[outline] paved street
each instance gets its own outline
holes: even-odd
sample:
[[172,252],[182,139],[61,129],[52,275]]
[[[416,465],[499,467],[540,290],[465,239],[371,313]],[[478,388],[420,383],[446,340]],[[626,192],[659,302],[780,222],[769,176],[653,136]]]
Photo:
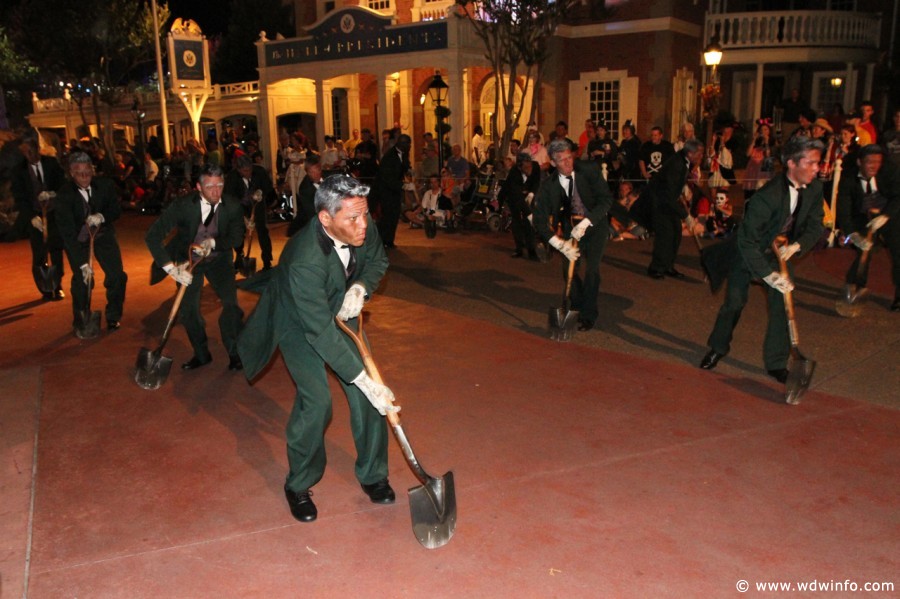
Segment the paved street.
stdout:
[[[720,300],[702,283],[696,248],[686,241],[679,264],[689,279],[655,281],[645,275],[649,242],[610,243],[604,266],[599,328],[562,345],[546,339],[547,310],[561,301],[560,259],[543,264],[511,259],[511,239],[483,231],[439,232],[435,240],[401,226],[384,289],[368,305],[367,331],[383,376],[397,394],[407,432],[425,468],[433,475],[454,471],[460,515],[456,534],[445,547],[428,551],[412,536],[406,489],[416,484],[396,444],[390,444],[390,477],[399,498],[392,507],[369,504],[353,477],[354,453],[346,403],[338,398],[326,441],[330,464],[315,491],[321,517],[311,525],[292,520],[281,491],[286,467],[283,432],[293,395],[292,383],[280,359],[250,387],[240,373],[230,373],[215,323],[219,308],[211,293],[203,304],[214,362],[192,373],[177,368],[191,353],[183,330],[177,326],[166,351],[176,366],[159,391],[141,391],[130,378],[138,349],[157,343],[174,289],[168,282],[149,288],[149,257],[141,238],[152,219],[129,213],[118,227],[129,283],[122,330],[82,342],[70,335],[71,304],[37,302],[29,269],[26,243],[0,245],[6,280],[0,311],[0,458],[0,596],[37,598],[78,597],[387,597],[731,597],[740,581],[873,581],[898,583],[896,495],[900,466],[897,356],[900,315],[888,312],[892,292],[885,255],[874,257],[871,300],[861,318],[851,321],[835,316],[832,304],[850,253],[831,249],[799,264],[797,299],[802,350],[819,361],[812,389],[799,407],[780,404],[781,390],[761,369],[764,294],[753,292],[731,354],[711,373],[697,369]],[[282,224],[273,230],[276,257],[284,240]],[[239,299],[248,314],[256,297],[242,292]]]

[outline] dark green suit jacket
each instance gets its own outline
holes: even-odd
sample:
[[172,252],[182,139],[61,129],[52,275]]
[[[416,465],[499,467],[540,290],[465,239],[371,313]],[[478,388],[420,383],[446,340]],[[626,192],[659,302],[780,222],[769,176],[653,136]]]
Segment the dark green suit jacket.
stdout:
[[354,276],[347,282],[341,260],[317,219],[289,240],[282,253],[277,267],[256,308],[249,318],[238,340],[238,349],[247,379],[253,379],[268,363],[278,345],[304,343],[310,345],[341,379],[349,383],[362,371],[363,365],[355,348],[344,333],[339,330],[334,320],[342,305],[346,289],[355,282],[363,285],[369,295],[373,293],[387,269],[388,260],[374,224],[370,217],[364,245],[356,249],[357,264]]
[[[163,280],[166,276],[163,266],[171,261],[176,263],[188,261],[189,249],[195,238],[201,223],[200,193],[196,191],[174,201],[150,227],[146,235],[145,240],[154,260],[151,270],[151,285]],[[218,209],[218,234],[215,238],[215,250],[227,255],[231,260],[231,248],[242,244],[245,232],[242,205],[235,199],[223,194]],[[176,232],[165,246],[164,241],[172,231]]]
[[[89,255],[89,244],[79,240],[79,235],[83,236],[85,227],[84,200],[75,183],[70,180],[64,183],[57,192],[56,222],[71,264],[78,266],[88,263]],[[99,230],[98,237],[106,232],[114,233],[113,223],[121,214],[121,207],[115,187],[111,180],[100,177],[93,177],[91,183],[90,214],[103,214],[104,221]]]
[[[747,205],[743,220],[738,228],[736,239],[738,254],[743,263],[754,278],[762,278],[778,270],[778,261],[771,250],[773,242],[780,232],[790,213],[790,198],[787,179],[784,173],[780,173],[754,194]],[[800,244],[800,256],[813,248],[821,238],[824,230],[823,221],[824,214],[822,184],[816,179],[803,190],[803,200],[798,211],[794,234],[789,240]]]
[[[586,216],[597,229],[597,234],[607,235],[608,225],[607,215],[614,203],[608,185],[602,177],[596,164],[575,160],[574,183],[587,212]],[[533,213],[533,225],[540,238],[546,241],[555,235],[566,193],[560,185],[556,171],[551,171],[549,177],[541,184],[535,199]],[[562,225],[564,236],[568,237],[572,227],[569,219],[563,219]]]

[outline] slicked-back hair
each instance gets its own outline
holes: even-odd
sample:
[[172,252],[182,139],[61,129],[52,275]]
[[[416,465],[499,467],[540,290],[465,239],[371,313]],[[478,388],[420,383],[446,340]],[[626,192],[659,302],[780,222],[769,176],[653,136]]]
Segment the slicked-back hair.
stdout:
[[555,139],[551,141],[547,147],[548,155],[554,160],[556,160],[556,155],[568,150],[571,151],[571,146],[566,139]]
[[315,212],[326,210],[330,216],[334,217],[337,212],[341,209],[343,200],[358,197],[367,197],[371,188],[351,176],[342,174],[334,174],[323,180],[315,194]]
[[77,151],[71,153],[68,158],[68,164],[70,167],[75,164],[88,164],[93,166],[93,162],[90,156],[85,152],[81,151]]
[[823,143],[817,139],[810,138],[803,136],[796,136],[784,144],[782,151],[782,160],[785,165],[789,160],[798,165],[800,161],[808,151],[814,150],[823,151],[825,147]]
[[701,141],[695,138],[685,140],[683,147],[685,153],[692,153],[704,147],[704,142]]
[[886,152],[880,145],[876,144],[868,144],[858,151],[857,158],[860,163],[864,160],[863,159],[871,155],[880,155],[885,156]]
[[198,177],[198,180],[202,186],[204,180],[211,177],[224,177],[224,173],[223,169],[219,166],[214,164],[207,164],[201,171]]

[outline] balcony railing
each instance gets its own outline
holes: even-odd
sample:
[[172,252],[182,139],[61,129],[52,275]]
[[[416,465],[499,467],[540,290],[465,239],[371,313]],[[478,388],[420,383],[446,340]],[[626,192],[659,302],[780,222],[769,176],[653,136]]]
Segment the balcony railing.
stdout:
[[837,11],[773,11],[761,12],[709,14],[706,19],[706,40],[717,39],[724,49],[753,49],[771,47],[798,47],[802,46],[825,47],[878,48],[880,39],[880,15]]
[[[246,96],[259,96],[259,81],[250,81],[227,84],[214,84],[211,97],[215,99],[222,99]],[[69,97],[61,97],[40,99],[33,93],[33,109],[34,113],[76,110],[76,106]],[[141,105],[148,106],[156,104],[159,100],[157,92],[130,92],[123,88],[118,105],[120,107],[131,106],[136,99]],[[177,98],[171,91],[167,89],[167,98],[173,101]]]

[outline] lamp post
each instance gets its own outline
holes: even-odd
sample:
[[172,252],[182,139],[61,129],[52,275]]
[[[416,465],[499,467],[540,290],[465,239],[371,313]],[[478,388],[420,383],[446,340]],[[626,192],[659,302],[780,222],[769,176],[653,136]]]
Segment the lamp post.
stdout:
[[723,52],[721,45],[714,39],[705,49],[703,53],[704,64],[708,67],[712,67],[706,85],[703,86],[701,94],[704,114],[706,121],[706,144],[707,152],[712,151],[712,140],[714,120],[718,105],[718,97],[720,93],[720,88],[718,79],[717,68],[721,61]]
[[436,129],[438,144],[439,172],[443,169],[444,161],[444,139],[445,129],[443,123],[445,109],[441,106],[446,102],[448,94],[449,87],[443,80],[439,72],[436,72],[432,81],[427,88],[429,95],[436,106],[435,110],[436,122]]
[[145,182],[146,172],[144,164],[145,160],[144,138],[143,127],[143,120],[146,115],[140,104],[139,98],[135,97],[131,110],[137,124],[136,159],[139,169],[139,179],[142,184]]

